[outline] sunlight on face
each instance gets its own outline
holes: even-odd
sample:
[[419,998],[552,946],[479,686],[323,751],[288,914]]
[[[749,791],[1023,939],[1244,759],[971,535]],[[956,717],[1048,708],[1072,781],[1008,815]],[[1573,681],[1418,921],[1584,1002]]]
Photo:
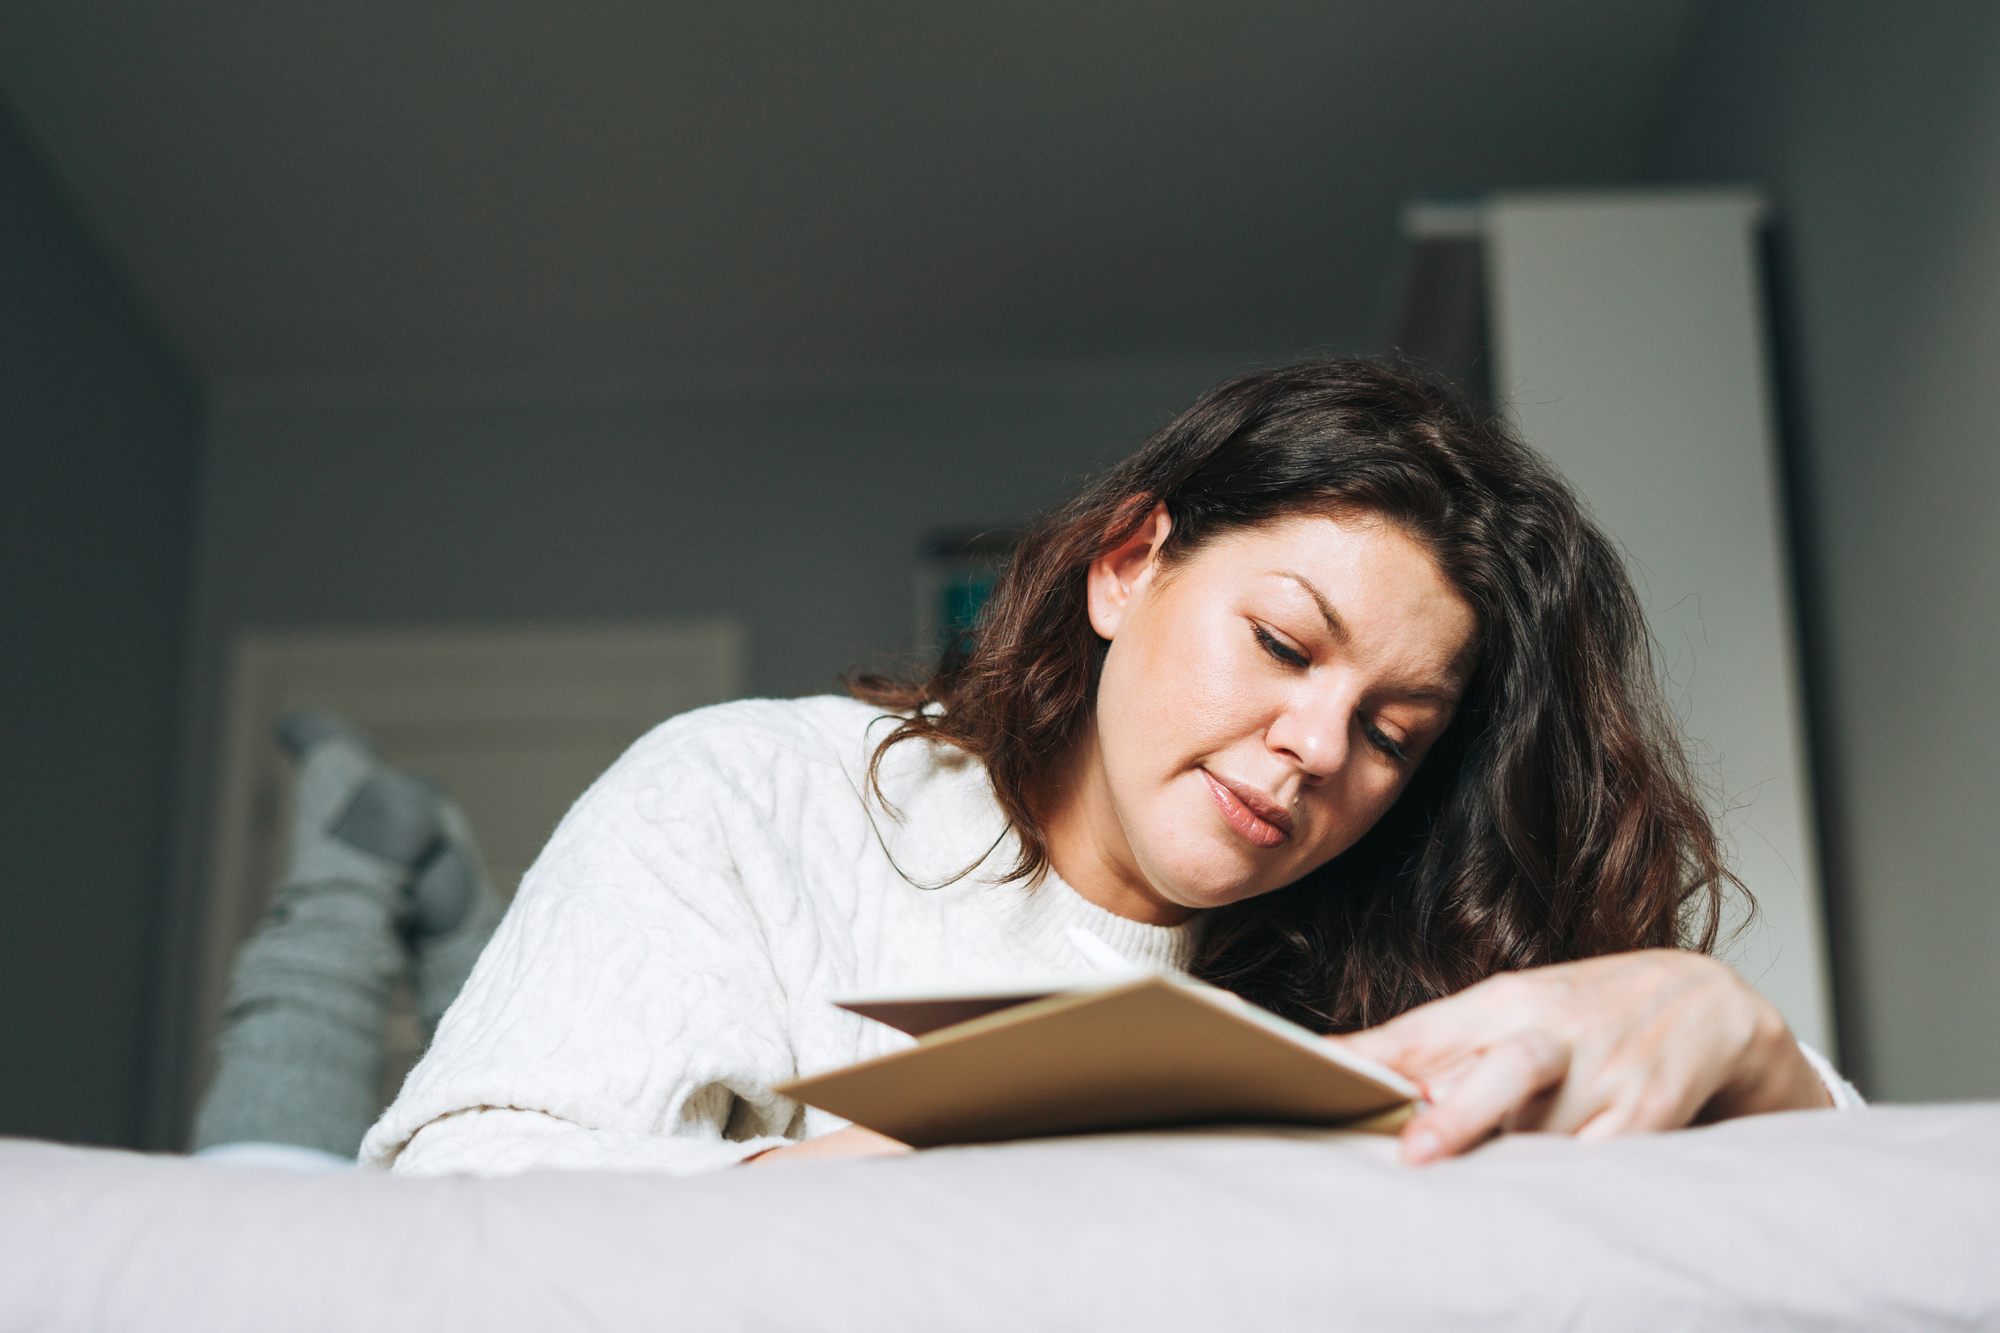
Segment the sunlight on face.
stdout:
[[1109,641],[1094,723],[1046,822],[1055,870],[1085,897],[1126,917],[1170,925],[1197,910],[1251,897],[1291,883],[1353,844],[1388,809],[1449,721],[1468,671],[1476,624],[1473,611],[1418,544],[1398,528],[1372,516],[1293,518],[1217,538],[1179,566],[1162,567],[1156,554],[1170,522],[1162,505],[1132,540],[1095,561],[1089,575],[1092,626]]

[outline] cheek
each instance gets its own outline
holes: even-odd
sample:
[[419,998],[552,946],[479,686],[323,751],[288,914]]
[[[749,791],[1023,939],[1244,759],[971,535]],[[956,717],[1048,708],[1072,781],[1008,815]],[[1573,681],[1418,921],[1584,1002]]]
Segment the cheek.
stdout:
[[1122,637],[1113,645],[1100,682],[1098,715],[1107,768],[1113,775],[1171,777],[1232,742],[1257,733],[1258,690],[1225,626],[1181,622],[1164,634],[1161,615],[1145,628],[1156,631]]

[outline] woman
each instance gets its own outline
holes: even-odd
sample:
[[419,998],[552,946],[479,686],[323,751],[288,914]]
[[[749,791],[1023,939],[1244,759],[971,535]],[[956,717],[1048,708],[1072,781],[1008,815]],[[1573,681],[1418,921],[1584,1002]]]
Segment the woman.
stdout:
[[364,1160],[413,1172],[600,1165],[690,1171],[744,1161],[895,1151],[897,1145],[770,1094],[785,1079],[885,1053],[908,1040],[828,1004],[837,991],[1074,969],[1063,928],[1086,925],[1139,963],[1184,968],[1338,1038],[1424,1083],[1432,1105],[1403,1131],[1409,1161],[1460,1152],[1507,1126],[1606,1136],[1763,1111],[1830,1105],[1841,1085],[1796,1043],[1773,1007],[1708,956],[1729,877],[1649,675],[1644,622],[1615,552],[1543,463],[1436,387],[1365,363],[1330,361],[1246,376],[1217,389],[1027,537],[970,651],[915,687],[864,678],[850,700],[756,701],[694,712],[646,736],[593,786],[556,832],[426,1056],[363,1146]]

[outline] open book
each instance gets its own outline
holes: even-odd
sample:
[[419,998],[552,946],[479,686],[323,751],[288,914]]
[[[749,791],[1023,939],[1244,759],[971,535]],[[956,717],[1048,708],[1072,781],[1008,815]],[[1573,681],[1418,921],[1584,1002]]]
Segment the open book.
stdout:
[[914,1048],[779,1086],[775,1091],[917,1147],[1097,1131],[1211,1123],[1274,1122],[1394,1131],[1412,1111],[1421,1091],[1405,1078],[1229,993],[1184,976],[1126,973],[977,990],[839,997],[835,1004],[919,1038]]

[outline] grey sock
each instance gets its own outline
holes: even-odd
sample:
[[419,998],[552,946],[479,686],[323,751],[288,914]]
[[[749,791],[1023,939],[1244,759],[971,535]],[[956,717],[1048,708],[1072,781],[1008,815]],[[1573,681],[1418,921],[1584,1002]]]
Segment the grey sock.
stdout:
[[302,761],[308,752],[323,741],[336,737],[344,737],[373,752],[363,736],[340,716],[310,708],[300,708],[292,711],[280,718],[275,728],[276,738],[294,759]]
[[197,1118],[193,1148],[243,1142],[294,1144],[352,1158],[376,1113],[383,1061],[383,1032],[391,983],[408,963],[394,927],[402,905],[398,896],[361,881],[323,880],[287,887],[238,958],[218,1045],[218,1073]]
[[288,714],[278,728],[289,749],[298,742],[297,792],[291,858],[284,884],[345,879],[379,885],[399,893],[407,886],[413,868],[437,845],[442,833],[439,810],[442,795],[426,781],[384,768],[365,739],[338,719],[322,712]]
[[440,851],[418,874],[412,887],[408,937],[416,958],[415,982],[418,1016],[426,1042],[434,1035],[436,1026],[461,989],[505,910],[490,884],[470,828],[457,806],[446,799],[439,808],[444,840]]
[[239,954],[224,1018],[217,1078],[197,1118],[194,1148],[244,1141],[290,1144],[351,1156],[375,1115],[383,1064],[383,1034],[391,984],[409,963],[401,932],[411,914],[408,892],[413,867],[435,853],[442,832],[440,796],[426,783],[383,769],[363,737],[328,714],[293,714],[280,725],[280,739],[300,758],[291,862],[272,909]]
[[411,867],[417,866],[442,838],[438,808],[439,796],[435,787],[410,775],[387,770],[371,774],[354,792],[327,833],[335,843],[367,853],[394,868],[396,882],[404,883]]

